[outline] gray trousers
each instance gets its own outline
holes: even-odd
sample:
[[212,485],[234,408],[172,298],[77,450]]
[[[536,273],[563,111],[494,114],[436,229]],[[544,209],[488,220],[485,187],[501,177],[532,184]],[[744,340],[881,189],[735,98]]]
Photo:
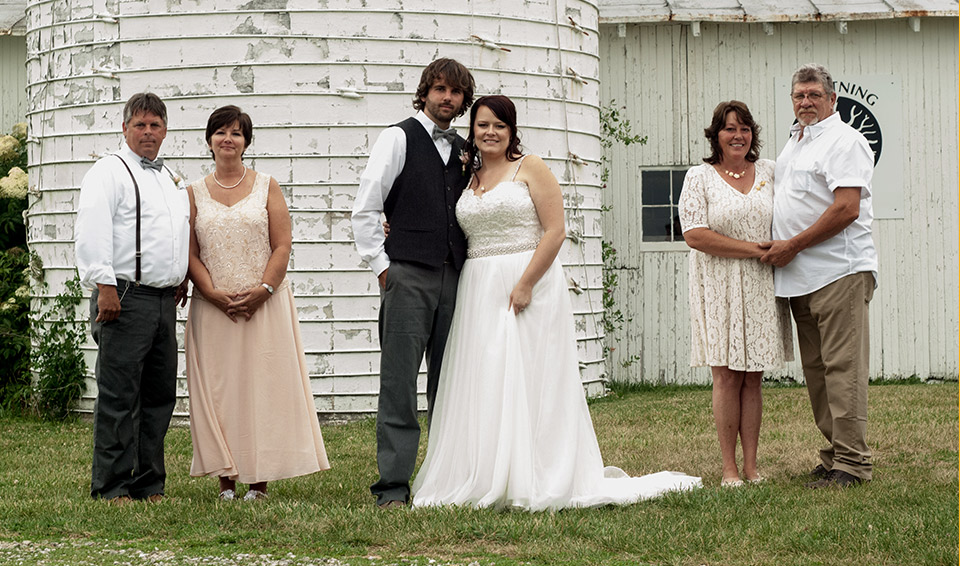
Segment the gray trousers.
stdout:
[[420,433],[417,411],[417,379],[421,362],[426,352],[428,423],[431,416],[438,386],[441,362],[454,310],[459,274],[451,263],[437,269],[413,263],[394,261],[390,265],[382,295],[379,319],[379,333],[381,349],[380,382],[377,421],[377,461],[380,478],[371,488],[379,504],[393,500],[408,502],[410,494],[410,481],[416,462]]
[[121,313],[115,321],[96,323],[98,290],[93,291],[90,301],[91,332],[98,347],[96,370],[98,393],[94,410],[94,444],[92,468],[91,495],[95,498],[113,498],[126,495],[138,500],[164,492],[165,473],[164,460],[164,441],[176,400],[176,382],[177,360],[175,287],[164,289],[136,286],[119,280],[117,290],[121,300]]

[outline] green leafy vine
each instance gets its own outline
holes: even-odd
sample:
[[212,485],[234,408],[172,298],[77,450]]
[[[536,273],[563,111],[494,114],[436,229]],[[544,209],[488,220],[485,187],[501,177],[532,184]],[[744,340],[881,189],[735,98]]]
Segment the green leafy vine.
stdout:
[[[623,116],[625,107],[616,105],[616,100],[611,100],[609,104],[600,107],[600,139],[603,150],[601,160],[601,180],[605,190],[609,181],[611,160],[610,151],[617,144],[627,146],[647,143],[647,137],[632,133],[632,124]],[[603,314],[602,323],[605,335],[609,337],[630,321],[616,304],[614,293],[619,284],[619,276],[617,272],[617,251],[610,241],[603,240],[601,253],[603,265],[602,278],[603,292],[602,296]],[[620,361],[624,368],[638,361],[640,356],[632,356],[629,360]],[[609,345],[606,348],[607,358],[615,348]],[[609,212],[612,208],[606,205],[602,207],[603,212]]]

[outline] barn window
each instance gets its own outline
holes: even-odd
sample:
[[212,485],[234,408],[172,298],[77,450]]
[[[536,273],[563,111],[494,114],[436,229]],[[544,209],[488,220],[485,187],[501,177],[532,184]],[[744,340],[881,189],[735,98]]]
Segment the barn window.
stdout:
[[677,205],[687,168],[681,169],[650,169],[641,171],[641,178],[642,238],[644,242],[678,242],[683,241]]

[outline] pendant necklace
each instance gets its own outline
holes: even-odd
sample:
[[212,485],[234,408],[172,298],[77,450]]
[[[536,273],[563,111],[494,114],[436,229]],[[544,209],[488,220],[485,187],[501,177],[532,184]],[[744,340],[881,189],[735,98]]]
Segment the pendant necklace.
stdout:
[[213,173],[213,177],[216,184],[225,189],[232,189],[238,186],[244,180],[246,173],[247,169],[245,166],[243,173],[240,179],[234,185],[228,186],[221,183],[218,179],[216,175],[216,169]]

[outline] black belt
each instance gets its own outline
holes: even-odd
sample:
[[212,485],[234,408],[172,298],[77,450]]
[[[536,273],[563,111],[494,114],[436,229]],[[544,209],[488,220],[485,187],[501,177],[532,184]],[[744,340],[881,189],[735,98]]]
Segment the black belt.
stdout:
[[175,294],[178,286],[160,287],[155,287],[142,284],[137,284],[133,282],[117,278],[117,290],[123,289],[123,292],[132,287],[136,293],[141,293],[153,295],[170,295]]

